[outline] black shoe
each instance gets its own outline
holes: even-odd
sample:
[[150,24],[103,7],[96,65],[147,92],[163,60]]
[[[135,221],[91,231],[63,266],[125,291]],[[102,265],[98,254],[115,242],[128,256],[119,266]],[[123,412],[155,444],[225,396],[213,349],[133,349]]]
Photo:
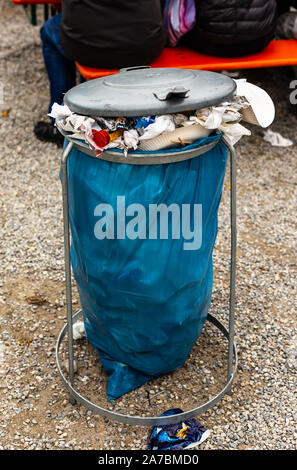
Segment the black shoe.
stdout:
[[46,122],[40,121],[35,124],[34,129],[34,133],[37,138],[39,140],[53,143],[60,147],[62,147],[64,142],[64,138],[52,122]]

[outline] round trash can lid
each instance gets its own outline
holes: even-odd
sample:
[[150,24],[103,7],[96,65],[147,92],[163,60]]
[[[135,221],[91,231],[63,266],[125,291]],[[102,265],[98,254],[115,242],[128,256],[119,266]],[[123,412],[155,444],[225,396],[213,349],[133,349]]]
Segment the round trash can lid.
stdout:
[[125,116],[129,117],[173,113],[189,110],[194,110],[221,103],[232,96],[236,88],[235,82],[229,77],[219,73],[200,70],[169,68],[132,67],[127,69],[122,69],[116,74],[85,82],[69,90],[65,95],[64,102],[72,112],[90,116],[104,116],[108,117]]

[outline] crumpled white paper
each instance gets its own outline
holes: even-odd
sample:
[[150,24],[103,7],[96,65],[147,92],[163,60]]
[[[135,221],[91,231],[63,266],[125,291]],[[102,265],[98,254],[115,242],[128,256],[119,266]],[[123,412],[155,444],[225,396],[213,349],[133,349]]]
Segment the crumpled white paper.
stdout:
[[56,126],[65,131],[71,132],[75,132],[80,131],[84,133],[93,129],[97,130],[101,130],[101,128],[97,122],[93,118],[86,116],[78,115],[74,113],[64,118],[60,117],[56,119]]
[[51,111],[52,112],[47,115],[55,119],[60,118],[66,118],[72,114],[74,113],[72,113],[67,105],[60,105],[56,103],[54,103],[52,107]]
[[72,332],[73,330],[73,339],[75,340],[80,339],[86,336],[84,322],[79,320],[73,324]]
[[128,131],[124,131],[123,135],[124,143],[127,148],[133,148],[135,151],[137,148],[139,140],[139,136],[136,130],[134,129],[132,129]]
[[159,115],[161,116],[156,116],[155,122],[147,126],[144,130],[144,131],[143,135],[139,137],[139,140],[145,140],[154,138],[165,132],[167,132],[175,130],[176,125],[175,127],[174,121],[172,115]]
[[268,142],[273,146],[282,147],[287,147],[293,145],[293,143],[290,139],[283,137],[280,133],[274,132],[269,129],[268,129],[264,131],[263,135],[263,139]]
[[239,123],[242,117],[238,110],[241,109],[241,104],[245,107],[249,105],[245,102],[241,103],[235,99],[235,101],[222,103],[221,105],[202,109],[196,111],[196,115],[200,124],[208,129],[217,129],[225,135],[230,144],[235,145],[243,135],[251,135],[250,131]]
[[[175,126],[178,127],[185,125],[185,122],[187,122],[189,118],[185,115],[181,113],[176,113],[172,115]],[[191,123],[190,124],[191,126]]]
[[238,123],[233,124],[227,123],[223,123],[219,126],[219,130],[224,134],[224,136],[229,143],[233,146],[240,140],[243,135],[247,135],[247,136],[251,135],[251,131],[246,128],[240,124]]
[[125,147],[123,141],[122,137],[117,137],[119,138],[115,139],[108,144],[105,148],[105,149],[114,148],[118,148],[123,149]]

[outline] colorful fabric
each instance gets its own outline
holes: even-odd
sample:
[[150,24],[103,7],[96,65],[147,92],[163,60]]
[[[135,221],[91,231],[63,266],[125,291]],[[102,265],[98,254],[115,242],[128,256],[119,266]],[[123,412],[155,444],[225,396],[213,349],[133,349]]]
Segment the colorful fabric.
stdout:
[[[181,450],[196,447],[209,437],[210,432],[204,428],[204,426],[198,422],[195,418],[191,418],[179,423],[175,424],[156,426],[152,429],[147,447],[147,450]],[[160,416],[169,416],[181,413],[184,411],[179,408],[167,410]]]
[[196,20],[196,9],[194,0],[166,0],[165,3],[163,15],[163,20],[165,25],[167,29],[169,45],[173,47],[177,45],[182,36],[188,32],[194,27]]

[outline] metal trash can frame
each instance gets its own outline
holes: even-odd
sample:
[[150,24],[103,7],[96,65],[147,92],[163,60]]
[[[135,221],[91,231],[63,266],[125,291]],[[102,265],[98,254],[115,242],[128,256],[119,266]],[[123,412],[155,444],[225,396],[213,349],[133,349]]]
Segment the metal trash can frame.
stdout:
[[[229,151],[230,159],[230,218],[231,240],[230,263],[229,310],[229,320],[228,329],[215,317],[208,313],[207,320],[214,324],[224,335],[228,340],[228,367],[226,384],[217,395],[210,400],[191,410],[173,416],[155,417],[147,417],[126,415],[103,408],[89,401],[75,390],[74,381],[73,322],[79,319],[82,315],[82,310],[77,311],[73,317],[72,304],[70,245],[69,210],[68,187],[67,161],[73,147],[78,148],[88,155],[96,157],[95,153],[85,144],[67,136],[69,142],[63,153],[61,163],[61,174],[63,205],[64,242],[66,289],[67,322],[59,334],[56,347],[56,360],[59,373],[63,382],[69,393],[71,403],[79,403],[94,412],[106,418],[129,424],[140,425],[162,425],[176,423],[200,414],[217,404],[226,393],[231,393],[231,389],[237,369],[237,351],[234,339],[234,315],[235,293],[236,251],[236,156],[235,149],[223,138],[224,143]],[[169,157],[161,151],[153,156],[145,156],[137,153],[130,157],[125,157],[120,154],[111,150],[106,150],[100,155],[100,159],[118,163],[148,165],[171,163],[192,158],[197,158],[213,148],[217,141],[187,152],[182,152],[171,153]],[[60,346],[67,332],[68,339],[69,381],[62,372],[59,360]]]

